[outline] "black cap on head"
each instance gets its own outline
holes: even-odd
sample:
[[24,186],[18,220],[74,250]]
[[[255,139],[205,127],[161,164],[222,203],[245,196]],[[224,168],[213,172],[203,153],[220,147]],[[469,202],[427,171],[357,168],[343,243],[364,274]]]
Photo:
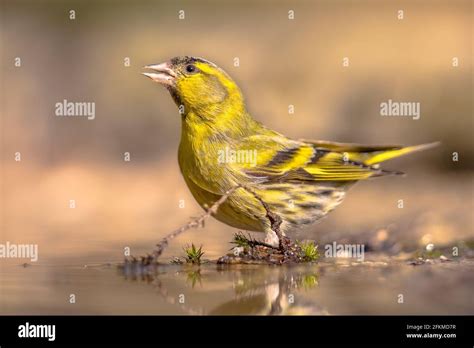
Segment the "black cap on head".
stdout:
[[200,62],[215,66],[215,64],[202,58],[189,56],[178,56],[180,57],[175,57],[170,60],[171,64],[174,66],[184,65],[191,64],[198,62]]

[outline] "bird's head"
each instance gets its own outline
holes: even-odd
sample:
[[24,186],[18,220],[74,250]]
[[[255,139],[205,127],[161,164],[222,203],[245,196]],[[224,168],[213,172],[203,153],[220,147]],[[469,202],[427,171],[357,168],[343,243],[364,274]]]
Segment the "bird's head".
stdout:
[[212,117],[221,112],[227,111],[228,108],[238,109],[243,107],[243,100],[241,92],[237,85],[227,73],[213,63],[201,58],[185,56],[183,57],[176,57],[165,63],[148,65],[144,67],[149,72],[143,72],[144,75],[157,82],[167,87],[177,105],[185,108],[182,113],[187,114],[190,110],[201,115],[203,117]]

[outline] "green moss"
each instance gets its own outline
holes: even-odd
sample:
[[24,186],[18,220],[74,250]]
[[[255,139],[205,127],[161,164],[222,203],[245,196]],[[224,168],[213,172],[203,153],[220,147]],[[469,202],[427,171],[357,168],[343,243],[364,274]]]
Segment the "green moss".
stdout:
[[307,290],[311,289],[315,287],[319,284],[318,279],[318,275],[314,274],[310,274],[302,277],[300,284],[300,285],[303,289]]
[[236,245],[236,247],[250,247],[250,241],[252,240],[250,236],[250,234],[248,237],[243,234],[245,233],[239,232],[238,232],[234,234],[233,240],[231,243]]
[[185,256],[187,264],[188,263],[197,264],[201,264],[201,259],[204,254],[202,250],[202,245],[198,248],[193,244],[190,245],[192,246],[187,246],[182,249],[185,251],[186,256]]
[[302,257],[304,261],[311,262],[317,261],[320,257],[320,253],[319,252],[318,247],[315,243],[310,241],[305,241],[307,242],[297,242],[298,245],[301,250],[301,257]]
[[198,282],[202,287],[202,283],[200,269],[197,270],[194,270],[187,272],[187,277],[186,281],[191,283],[193,289]]
[[444,254],[440,251],[441,250],[435,249],[431,251],[428,251],[424,249],[416,252],[415,255],[416,258],[431,259],[435,259],[439,258],[439,257]]

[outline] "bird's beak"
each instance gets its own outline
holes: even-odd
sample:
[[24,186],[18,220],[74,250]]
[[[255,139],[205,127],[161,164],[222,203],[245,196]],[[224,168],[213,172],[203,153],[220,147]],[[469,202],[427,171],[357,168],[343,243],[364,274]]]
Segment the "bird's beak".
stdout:
[[171,67],[171,64],[167,62],[159,64],[156,64],[144,66],[144,69],[148,69],[153,72],[142,72],[142,74],[148,77],[154,81],[167,86],[174,86],[175,81],[177,76]]

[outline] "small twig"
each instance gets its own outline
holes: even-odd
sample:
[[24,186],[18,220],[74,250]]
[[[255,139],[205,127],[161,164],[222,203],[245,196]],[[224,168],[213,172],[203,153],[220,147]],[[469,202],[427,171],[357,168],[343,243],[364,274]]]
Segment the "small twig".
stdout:
[[267,243],[257,240],[252,240],[248,242],[248,243],[250,247],[261,246],[271,249],[274,249],[278,250],[278,248],[271,245]]
[[203,226],[205,220],[212,215],[216,214],[219,207],[221,205],[228,199],[228,197],[238,189],[241,188],[241,184],[233,187],[224,193],[210,208],[206,209],[206,212],[198,217],[192,220],[185,225],[175,230],[163,238],[162,241],[157,244],[155,249],[152,254],[152,256],[155,262],[161,255],[165,249],[168,245],[170,240],[174,239],[176,237],[180,234],[192,228],[197,228]]
[[[246,237],[244,234],[240,232],[234,235],[234,241],[230,243],[235,244],[236,244],[236,247],[240,247],[239,242],[235,241],[238,239],[244,241],[245,245],[251,248],[253,248],[257,246],[262,246],[267,248],[276,249],[278,250],[278,248],[266,243],[255,239],[249,234]],[[235,248],[234,246],[231,250]]]

